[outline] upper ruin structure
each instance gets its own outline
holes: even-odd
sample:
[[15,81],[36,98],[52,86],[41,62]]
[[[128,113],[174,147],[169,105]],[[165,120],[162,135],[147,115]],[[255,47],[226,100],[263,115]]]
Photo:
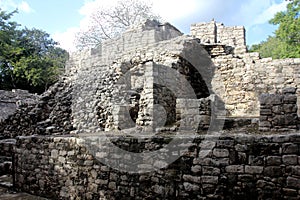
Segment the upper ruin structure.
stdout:
[[[297,125],[297,108],[300,104],[299,92],[300,72],[300,58],[274,60],[270,58],[261,59],[258,53],[248,53],[245,40],[245,28],[240,26],[228,27],[214,21],[206,23],[199,23],[191,25],[191,36],[184,35],[177,29],[168,23],[164,24],[149,20],[144,23],[125,32],[120,37],[105,41],[96,48],[72,54],[66,66],[66,75],[63,80],[58,83],[43,95],[37,106],[31,105],[21,114],[26,120],[19,116],[12,116],[7,126],[0,128],[8,135],[49,134],[72,133],[121,130],[135,127],[152,130],[156,128],[168,130],[173,130],[179,127],[196,130],[196,124],[200,124],[198,129],[208,129],[212,119],[229,117],[260,118],[260,95],[265,93],[272,94],[282,93],[285,88],[294,88],[295,100],[288,102],[280,100],[274,106],[282,106],[285,110],[268,111],[269,119],[275,119],[274,123],[261,123],[264,130],[279,130],[283,127],[294,129]],[[32,118],[26,119],[26,112],[37,114]],[[288,117],[282,116],[285,112]],[[65,117],[56,117],[61,114]]]
[[246,33],[245,28],[242,26],[225,27],[223,23],[216,23],[213,19],[211,22],[205,23],[200,23],[192,24],[190,30],[191,28],[191,35],[197,37],[195,38],[199,38],[201,43],[205,45],[217,45],[215,44],[223,45],[226,49],[227,52],[231,52],[235,54],[245,54],[247,51],[245,35]]
[[[228,27],[214,21],[207,23],[199,23],[191,25],[191,36],[184,35],[174,27],[169,24],[160,24],[154,21],[147,21],[146,23],[127,31],[118,38],[106,41],[97,48],[72,55],[67,66],[67,73],[73,80],[80,93],[76,93],[81,100],[85,98],[89,105],[90,116],[75,118],[74,125],[82,128],[84,123],[89,127],[98,127],[99,120],[102,130],[120,130],[119,124],[128,122],[126,113],[130,113],[136,123],[142,125],[155,123],[149,119],[154,118],[152,113],[147,112],[147,110],[153,111],[155,103],[154,99],[158,98],[157,94],[166,93],[169,99],[161,96],[157,103],[162,103],[166,112],[172,112],[166,119],[170,126],[176,122],[176,112],[181,114],[177,97],[171,100],[172,94],[163,88],[151,87],[159,76],[163,75],[167,81],[169,76],[173,76],[171,72],[155,71],[157,65],[167,66],[171,69],[175,69],[189,81],[195,91],[200,90],[203,94],[197,95],[197,99],[209,97],[215,99],[209,95],[214,95],[225,104],[226,113],[218,114],[230,117],[239,117],[258,118],[260,114],[259,96],[264,93],[280,93],[285,88],[297,88],[299,84],[299,71],[300,59],[284,59],[274,60],[270,58],[261,59],[258,53],[247,53],[244,27],[240,26]],[[128,81],[133,93],[130,101],[117,108],[110,104],[120,104],[111,98],[115,92],[113,86],[126,72],[132,75]],[[75,99],[74,108],[80,110],[84,109],[81,101],[77,105]],[[173,85],[179,80],[172,79],[162,84]],[[200,105],[200,99],[197,103],[193,103],[196,107]],[[202,120],[209,117],[197,116]],[[204,95],[205,86],[208,92]],[[299,90],[295,90],[297,95],[299,96]],[[144,95],[152,93],[148,98]],[[199,75],[193,77],[196,71]],[[300,104],[300,98],[298,98],[298,107]],[[210,120],[204,120],[206,125]],[[102,116],[97,122],[97,117]]]
[[[300,102],[300,58],[274,60],[270,58],[261,59],[258,53],[247,53],[245,41],[245,29],[241,27],[228,27],[215,22],[192,24],[191,35],[184,35],[170,24],[160,24],[154,21],[148,21],[135,28],[128,30],[119,37],[104,42],[96,48],[73,54],[67,64],[65,76],[32,103],[26,101],[24,106],[17,107],[14,102],[20,102],[16,94],[0,92],[4,101],[1,107],[9,103],[10,113],[3,115],[4,120],[0,121],[0,137],[9,140],[0,140],[0,173],[13,175],[14,186],[20,190],[54,199],[248,199],[300,199],[299,156],[300,152],[299,120],[297,113]],[[221,131],[225,122],[225,127],[230,123],[232,129],[237,126],[250,125],[236,130]],[[269,131],[267,137],[259,131]]]
[[[73,95],[73,103],[74,125],[78,130],[99,131],[121,130],[125,128],[132,128],[136,125],[140,127],[156,127],[158,122],[162,125],[175,126],[178,121],[176,114],[190,112],[181,110],[187,105],[192,106],[186,109],[192,110],[200,106],[201,98],[206,98],[213,94],[211,83],[214,71],[214,67],[207,52],[194,37],[184,35],[174,27],[169,24],[160,24],[155,21],[148,21],[135,29],[128,30],[120,37],[113,40],[106,41],[97,48],[88,51],[84,54],[73,55],[68,64],[68,72],[74,84]],[[204,118],[198,114],[196,120],[200,121]],[[184,125],[188,128],[196,119]],[[89,115],[82,117],[83,110]],[[157,111],[156,105],[160,105]],[[205,125],[209,122],[205,119]]]

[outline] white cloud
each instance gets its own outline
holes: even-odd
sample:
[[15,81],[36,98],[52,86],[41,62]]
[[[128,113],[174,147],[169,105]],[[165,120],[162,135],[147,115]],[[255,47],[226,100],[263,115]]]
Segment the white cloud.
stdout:
[[30,13],[34,12],[34,9],[31,8],[29,4],[25,1],[23,1],[19,2],[19,3],[13,0],[0,0],[0,6],[2,10],[9,11],[17,9],[22,12],[26,13]]
[[9,10],[15,9],[17,8],[17,4],[12,0],[0,0],[0,5],[1,9],[6,11]]
[[[61,47],[70,51],[75,51],[74,41],[76,32],[81,29],[85,29],[89,24],[89,17],[92,12],[96,9],[100,7],[108,7],[116,4],[120,0],[112,0],[108,1],[98,0],[85,0],[83,6],[79,10],[79,14],[83,16],[82,20],[79,23],[78,27],[70,28],[64,32],[58,32],[53,35],[54,39],[59,42]],[[188,15],[191,15],[195,13],[199,7],[199,0],[185,0],[185,4],[180,0],[151,0],[147,1],[145,0],[146,3],[152,3],[154,12],[160,14],[165,21],[172,22],[182,18]],[[207,7],[208,3],[203,3],[206,1],[202,1],[202,7],[204,11]]]
[[241,25],[245,26],[246,30],[247,44],[251,45],[255,43],[259,43],[258,41],[266,40],[269,35],[271,35],[275,31],[276,27],[269,24],[268,23],[269,20],[272,19],[277,12],[283,11],[286,9],[286,5],[290,2],[285,1],[269,0],[260,1],[262,0],[250,0],[246,1],[240,1],[242,2],[239,8],[237,10],[239,11],[234,15],[232,15],[232,22],[238,23]]
[[75,27],[71,27],[73,28],[69,28],[64,32],[57,32],[52,35],[53,39],[58,42],[59,42],[59,46],[70,52],[72,52],[76,50],[75,43],[75,35],[79,30],[79,28]]
[[108,1],[98,0],[92,0],[94,1],[89,0],[84,2],[86,3],[80,8],[79,13],[84,16],[90,16],[91,13],[96,9],[100,7],[106,8],[112,6],[116,4],[119,0],[112,0]]
[[17,9],[21,12],[27,13],[31,13],[34,12],[34,9],[31,8],[29,4],[25,1],[23,1],[19,2],[19,3],[13,0],[0,0],[0,6],[2,10],[9,11]]
[[23,1],[17,5],[18,10],[22,11],[26,13],[31,13],[35,11],[29,6],[29,4],[25,1]]
[[[286,6],[287,2],[285,1],[278,3],[274,0],[246,0],[242,1],[238,0],[209,0],[211,1],[203,0],[179,0],[143,0],[148,3],[152,3],[154,12],[162,16],[163,20],[171,23],[175,25],[180,29],[187,32],[191,23],[195,23],[210,20],[214,17],[217,22],[222,22],[226,25],[244,25],[247,30],[256,25],[260,24],[264,24],[272,18],[276,12],[284,10]],[[56,40],[60,42],[62,47],[68,50],[74,51],[75,49],[74,44],[75,34],[79,29],[83,29],[89,25],[89,21],[88,19],[92,11],[100,7],[108,7],[114,5],[118,0],[102,1],[104,0],[85,0],[83,5],[78,12],[84,18],[78,23],[78,27],[69,28],[64,32],[54,34]]]
[[263,0],[265,1],[257,0],[252,0],[250,1],[246,1],[242,4],[240,9],[238,13],[234,16],[236,19],[240,20],[243,25],[247,28],[249,28],[255,25],[267,23],[277,12],[285,10],[286,6],[288,2],[284,1],[277,4],[275,0]]
[[76,37],[76,33],[80,30],[88,29],[89,25],[89,18],[91,14],[96,9],[100,7],[108,7],[113,5],[117,3],[118,0],[102,1],[104,0],[86,0],[83,2],[85,2],[83,6],[78,10],[79,14],[83,16],[82,20],[78,23],[78,27],[73,27],[69,28],[64,32],[57,32],[54,34],[52,36],[55,41],[59,42],[59,46],[65,49],[70,52],[72,52],[76,51],[75,41]]
[[282,3],[278,4],[274,4],[272,5],[256,17],[254,21],[254,24],[262,24],[266,23],[271,19],[272,19],[277,12],[283,11],[285,10],[288,3],[287,1],[283,1]]
[[54,34],[52,36],[55,41],[59,42],[61,48],[63,48],[70,52],[72,52],[76,51],[75,41],[76,37],[76,33],[81,30],[83,30],[89,27],[89,18],[91,14],[96,9],[100,7],[108,7],[113,5],[119,0],[102,1],[104,0],[85,0],[83,5],[78,11],[79,14],[83,16],[82,20],[78,23],[78,27],[72,27],[68,28],[65,32],[57,32]]
[[249,0],[251,1],[247,1],[243,2],[237,12],[233,17],[235,21],[239,21],[244,25],[247,27],[248,27],[252,26],[255,19],[258,16],[272,5],[272,0],[263,0],[265,1],[257,0]]
[[183,4],[182,0],[152,0],[154,12],[160,14],[163,19],[167,21],[173,21],[192,14],[196,12],[197,10],[197,0],[185,0]]

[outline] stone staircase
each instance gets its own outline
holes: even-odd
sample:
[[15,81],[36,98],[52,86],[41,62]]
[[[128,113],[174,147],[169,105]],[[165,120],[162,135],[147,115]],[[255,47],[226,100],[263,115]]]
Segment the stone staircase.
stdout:
[[13,171],[13,152],[16,141],[15,139],[3,139],[5,140],[0,140],[0,186],[11,188],[13,187],[13,175],[12,177]]

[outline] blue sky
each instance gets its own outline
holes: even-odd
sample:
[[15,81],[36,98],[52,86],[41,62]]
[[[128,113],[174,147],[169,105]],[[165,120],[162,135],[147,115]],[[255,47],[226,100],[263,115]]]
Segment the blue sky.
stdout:
[[[183,0],[149,0],[146,2],[153,2],[153,7],[155,12],[162,16],[164,20],[169,22],[185,33],[189,34],[189,28],[191,23],[210,21],[213,17],[217,22],[221,22],[228,26],[242,25],[246,27],[247,44],[250,45],[264,40],[273,33],[276,27],[267,23],[271,19],[276,12],[284,10],[286,6],[287,2],[283,0]],[[118,0],[0,0],[0,7],[2,10],[11,11],[18,7],[19,13],[15,15],[13,19],[23,25],[29,28],[34,27],[49,32],[55,40],[59,41],[62,47],[68,50],[74,50],[74,33],[80,29],[88,25],[88,17],[92,10],[100,5],[111,5]]]

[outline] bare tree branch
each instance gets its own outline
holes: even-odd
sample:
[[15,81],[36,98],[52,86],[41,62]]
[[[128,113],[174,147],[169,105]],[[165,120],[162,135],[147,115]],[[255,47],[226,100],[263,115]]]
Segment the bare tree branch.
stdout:
[[130,26],[138,24],[147,19],[151,19],[160,20],[161,18],[153,13],[152,9],[152,5],[141,0],[130,0],[122,1],[120,0],[116,5],[108,9],[100,7],[93,13],[92,12],[89,19],[90,25],[86,30],[80,30],[76,35],[76,47],[79,49],[94,47],[100,44],[104,40],[110,39],[119,35],[123,32]]

